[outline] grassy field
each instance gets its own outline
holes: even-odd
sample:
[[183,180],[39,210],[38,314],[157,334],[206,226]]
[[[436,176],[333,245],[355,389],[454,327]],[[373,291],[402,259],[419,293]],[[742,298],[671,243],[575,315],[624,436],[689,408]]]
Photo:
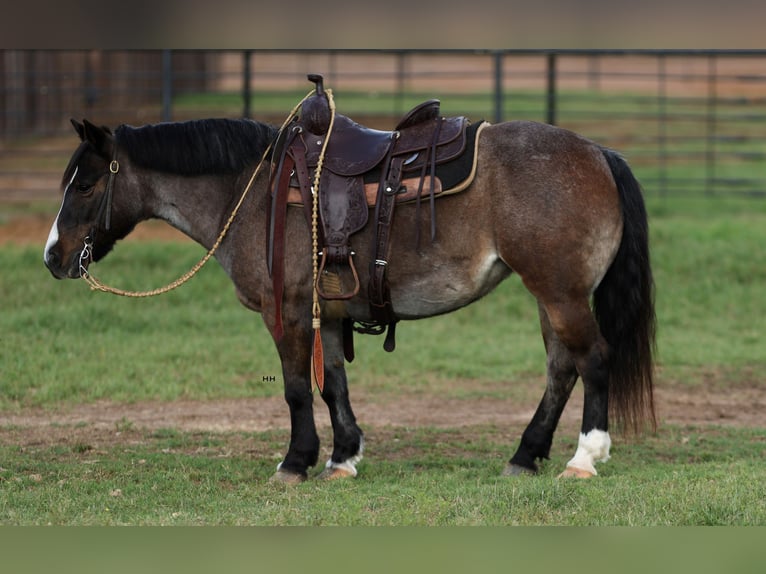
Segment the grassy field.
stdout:
[[[328,485],[312,481],[293,489],[267,482],[290,435],[286,429],[258,432],[183,431],[176,428],[143,429],[127,419],[106,430],[50,427],[51,434],[70,439],[30,441],[23,426],[0,428],[0,524],[355,525],[766,525],[765,428],[733,425],[664,425],[657,435],[630,442],[616,438],[612,461],[599,467],[599,478],[585,483],[555,479],[576,446],[576,432],[558,433],[552,456],[538,477],[509,480],[498,476],[518,437],[516,431],[485,424],[439,428],[365,427],[369,443],[358,479]],[[121,403],[280,396],[281,384],[264,384],[263,376],[281,377],[273,346],[258,316],[240,307],[224,274],[214,263],[183,288],[157,299],[136,301],[91,293],[82,282],[55,282],[41,264],[41,244],[0,247],[2,313],[0,317],[0,412],[50,411],[105,400]],[[766,256],[766,203],[750,200],[652,198],[649,204],[659,323],[658,358],[662,384],[693,392],[708,373],[734,394],[745,385],[763,388]],[[357,360],[349,368],[350,384],[374,396],[402,398],[446,392],[458,400],[497,396],[502,380],[536,380],[535,394],[542,392],[544,358],[533,300],[513,278],[480,303],[448,316],[403,325],[398,332],[399,348],[394,355],[384,354],[378,337],[357,337]],[[170,281],[201,257],[202,249],[190,243],[126,242],[93,270],[100,278],[126,288],[150,288]],[[332,442],[324,430],[323,445]]]
[[[0,511],[3,524],[152,525],[533,525],[642,526],[665,525],[763,525],[766,518],[766,489],[762,479],[765,431],[697,428],[671,429],[638,445],[619,445],[618,455],[594,481],[561,481],[555,476],[566,460],[564,453],[555,455],[539,476],[510,479],[499,476],[508,444],[497,441],[507,433],[480,427],[467,432],[458,430],[412,429],[399,431],[402,439],[376,443],[373,454],[361,465],[360,479],[327,483],[309,482],[296,488],[267,482],[275,463],[272,453],[284,448],[286,433],[233,434],[124,431],[124,444],[103,450],[82,444],[71,447],[4,448]],[[573,453],[574,441],[563,438],[564,445]]]

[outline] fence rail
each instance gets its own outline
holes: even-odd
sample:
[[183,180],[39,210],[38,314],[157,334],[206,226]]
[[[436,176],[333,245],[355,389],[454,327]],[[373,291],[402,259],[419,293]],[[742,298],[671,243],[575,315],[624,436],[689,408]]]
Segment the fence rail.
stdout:
[[528,119],[561,125],[621,151],[633,165],[648,194],[690,194],[763,196],[766,186],[766,51],[642,50],[516,50],[280,51],[258,50],[226,51],[34,51],[2,50],[0,60],[0,186],[51,186],[47,177],[59,176],[73,145],[68,117],[86,117],[107,125],[134,124],[215,116],[244,116],[277,123],[308,90],[307,72],[321,72],[334,90],[340,111],[374,127],[389,127],[411,106],[427,96],[441,98],[443,112],[493,120]]

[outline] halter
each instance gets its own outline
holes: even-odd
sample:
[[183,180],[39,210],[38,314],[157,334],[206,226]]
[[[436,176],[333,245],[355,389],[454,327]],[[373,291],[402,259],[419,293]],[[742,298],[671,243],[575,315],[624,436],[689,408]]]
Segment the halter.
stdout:
[[104,228],[107,232],[110,230],[111,218],[112,200],[114,181],[119,170],[119,163],[116,158],[116,151],[115,149],[114,159],[110,162],[109,169],[109,173],[105,193],[102,199],[97,220],[104,219]]
[[89,277],[86,265],[92,260],[94,243],[96,232],[99,226],[99,222],[103,221],[103,229],[108,232],[111,228],[111,218],[113,191],[115,178],[120,169],[120,165],[116,158],[116,148],[113,158],[109,165],[109,173],[104,194],[102,196],[95,221],[89,233],[84,240],[84,246],[79,257],[79,266],[80,276],[87,279]]

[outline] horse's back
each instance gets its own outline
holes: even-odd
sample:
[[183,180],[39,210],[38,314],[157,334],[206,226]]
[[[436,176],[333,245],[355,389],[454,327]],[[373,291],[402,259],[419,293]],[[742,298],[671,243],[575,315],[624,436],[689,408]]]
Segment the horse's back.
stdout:
[[[528,121],[512,121],[489,126],[482,132],[479,150],[478,173],[501,179],[494,184],[503,190],[493,194],[496,201],[507,197],[512,200],[516,209],[541,209],[548,215],[565,217],[569,215],[558,208],[575,209],[584,201],[593,200],[609,202],[617,198],[615,185],[600,145],[574,132],[551,125]],[[612,202],[604,208],[611,211],[616,203]]]

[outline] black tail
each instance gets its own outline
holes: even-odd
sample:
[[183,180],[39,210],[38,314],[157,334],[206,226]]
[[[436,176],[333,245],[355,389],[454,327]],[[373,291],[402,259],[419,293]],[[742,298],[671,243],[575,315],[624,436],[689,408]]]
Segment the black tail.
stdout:
[[653,355],[655,348],[656,320],[654,304],[654,283],[650,263],[647,214],[640,186],[626,162],[620,155],[610,150],[602,149],[616,183],[622,205],[623,225],[622,240],[614,260],[594,295],[594,309],[602,334],[611,347],[609,391],[610,411],[622,430],[640,432],[647,421],[656,431],[656,418],[653,397]]

